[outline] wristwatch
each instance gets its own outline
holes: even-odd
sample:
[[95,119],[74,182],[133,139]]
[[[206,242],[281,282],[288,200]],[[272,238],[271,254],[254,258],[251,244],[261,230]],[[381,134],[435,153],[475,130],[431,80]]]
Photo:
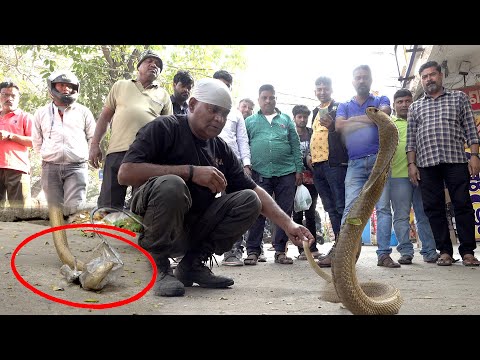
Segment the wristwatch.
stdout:
[[473,156],[479,157],[479,153],[478,152],[476,153],[471,152],[470,155]]

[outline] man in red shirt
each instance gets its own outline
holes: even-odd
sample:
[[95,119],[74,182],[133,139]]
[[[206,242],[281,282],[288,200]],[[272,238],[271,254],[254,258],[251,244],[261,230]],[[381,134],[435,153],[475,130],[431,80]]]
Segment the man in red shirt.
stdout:
[[32,139],[31,135],[32,121],[32,115],[23,111],[18,108],[20,95],[19,87],[15,83],[8,81],[0,83],[0,102],[1,106],[0,119],[0,207],[3,208],[7,198],[11,208],[23,208],[30,205],[30,167],[28,147],[32,147]]

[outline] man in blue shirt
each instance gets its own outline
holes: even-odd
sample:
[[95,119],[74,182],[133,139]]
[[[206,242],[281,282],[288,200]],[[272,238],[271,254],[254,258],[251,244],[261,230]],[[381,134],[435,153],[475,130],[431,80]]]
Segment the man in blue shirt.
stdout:
[[[350,101],[340,104],[337,110],[335,126],[337,131],[340,131],[344,137],[349,157],[347,172],[345,180],[345,208],[341,223],[343,224],[355,199],[358,197],[371,172],[376,159],[379,147],[379,141],[378,128],[368,117],[365,113],[366,108],[372,106],[376,107],[390,115],[391,111],[390,104],[390,100],[385,96],[376,96],[370,93],[372,79],[371,68],[367,65],[360,65],[353,70],[353,79],[352,83],[357,93]],[[378,261],[377,266],[394,267],[400,267],[400,264],[394,262],[388,254],[379,253],[377,249]],[[384,219],[381,214],[377,214],[377,221],[380,226],[382,221],[391,221],[391,217],[386,216]],[[326,256],[331,256],[334,249]]]

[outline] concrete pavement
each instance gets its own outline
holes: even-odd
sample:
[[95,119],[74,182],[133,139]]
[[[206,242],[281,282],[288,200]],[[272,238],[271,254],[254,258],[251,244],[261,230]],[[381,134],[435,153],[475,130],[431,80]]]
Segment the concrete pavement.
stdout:
[[[281,265],[273,263],[273,252],[265,251],[269,261],[253,266],[229,267],[213,265],[213,273],[234,277],[235,283],[230,289],[206,289],[196,286],[187,288],[185,296],[172,298],[156,297],[151,290],[140,298],[125,305],[98,310],[66,305],[44,297],[27,288],[14,276],[10,263],[12,253],[25,238],[48,227],[45,221],[35,222],[0,222],[0,314],[77,314],[206,315],[230,314],[237,315],[347,315],[351,313],[340,304],[324,302],[318,298],[326,282],[314,272],[307,261],[295,260],[293,265]],[[399,315],[480,315],[480,269],[465,267],[459,262],[447,267],[424,263],[416,248],[414,265],[404,265],[398,269],[389,269],[376,266],[376,246],[363,246],[361,256],[357,264],[357,275],[360,281],[374,281],[385,282],[398,287],[404,299]],[[132,298],[143,290],[152,278],[151,265],[143,254],[128,244],[115,240],[110,242],[120,254],[125,264],[122,274],[116,281],[98,292],[87,291],[74,284],[67,284],[60,272],[61,265],[50,234],[46,234],[25,245],[16,256],[15,263],[22,278],[36,289],[49,296],[79,304],[110,304]],[[83,237],[79,230],[69,230],[69,243],[73,253],[83,260],[89,257],[94,246],[100,240]],[[289,245],[289,256],[299,255],[296,247]],[[326,243],[319,246],[320,251],[326,253],[332,244]],[[392,256],[396,261],[399,256],[394,248]],[[453,257],[459,259],[457,245]],[[222,257],[218,255],[217,260],[220,265]]]

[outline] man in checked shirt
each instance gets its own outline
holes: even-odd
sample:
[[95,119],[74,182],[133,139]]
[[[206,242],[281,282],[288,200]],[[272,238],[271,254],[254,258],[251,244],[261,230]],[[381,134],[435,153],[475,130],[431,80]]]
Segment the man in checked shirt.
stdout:
[[[436,265],[445,266],[452,265],[453,247],[450,239],[445,207],[444,182],[447,187],[453,203],[460,244],[458,249],[465,266],[479,266],[480,262],[474,257],[475,244],[475,223],[474,212],[469,192],[470,177],[480,173],[479,138],[471,105],[468,96],[460,91],[447,89],[442,86],[443,75],[437,61],[429,61],[421,66],[419,70],[424,95],[410,106],[407,117],[407,143],[406,148],[408,163],[408,172],[410,180],[414,185],[420,185],[425,212],[428,217],[440,255]],[[464,148],[465,141],[472,151],[468,160]]]

